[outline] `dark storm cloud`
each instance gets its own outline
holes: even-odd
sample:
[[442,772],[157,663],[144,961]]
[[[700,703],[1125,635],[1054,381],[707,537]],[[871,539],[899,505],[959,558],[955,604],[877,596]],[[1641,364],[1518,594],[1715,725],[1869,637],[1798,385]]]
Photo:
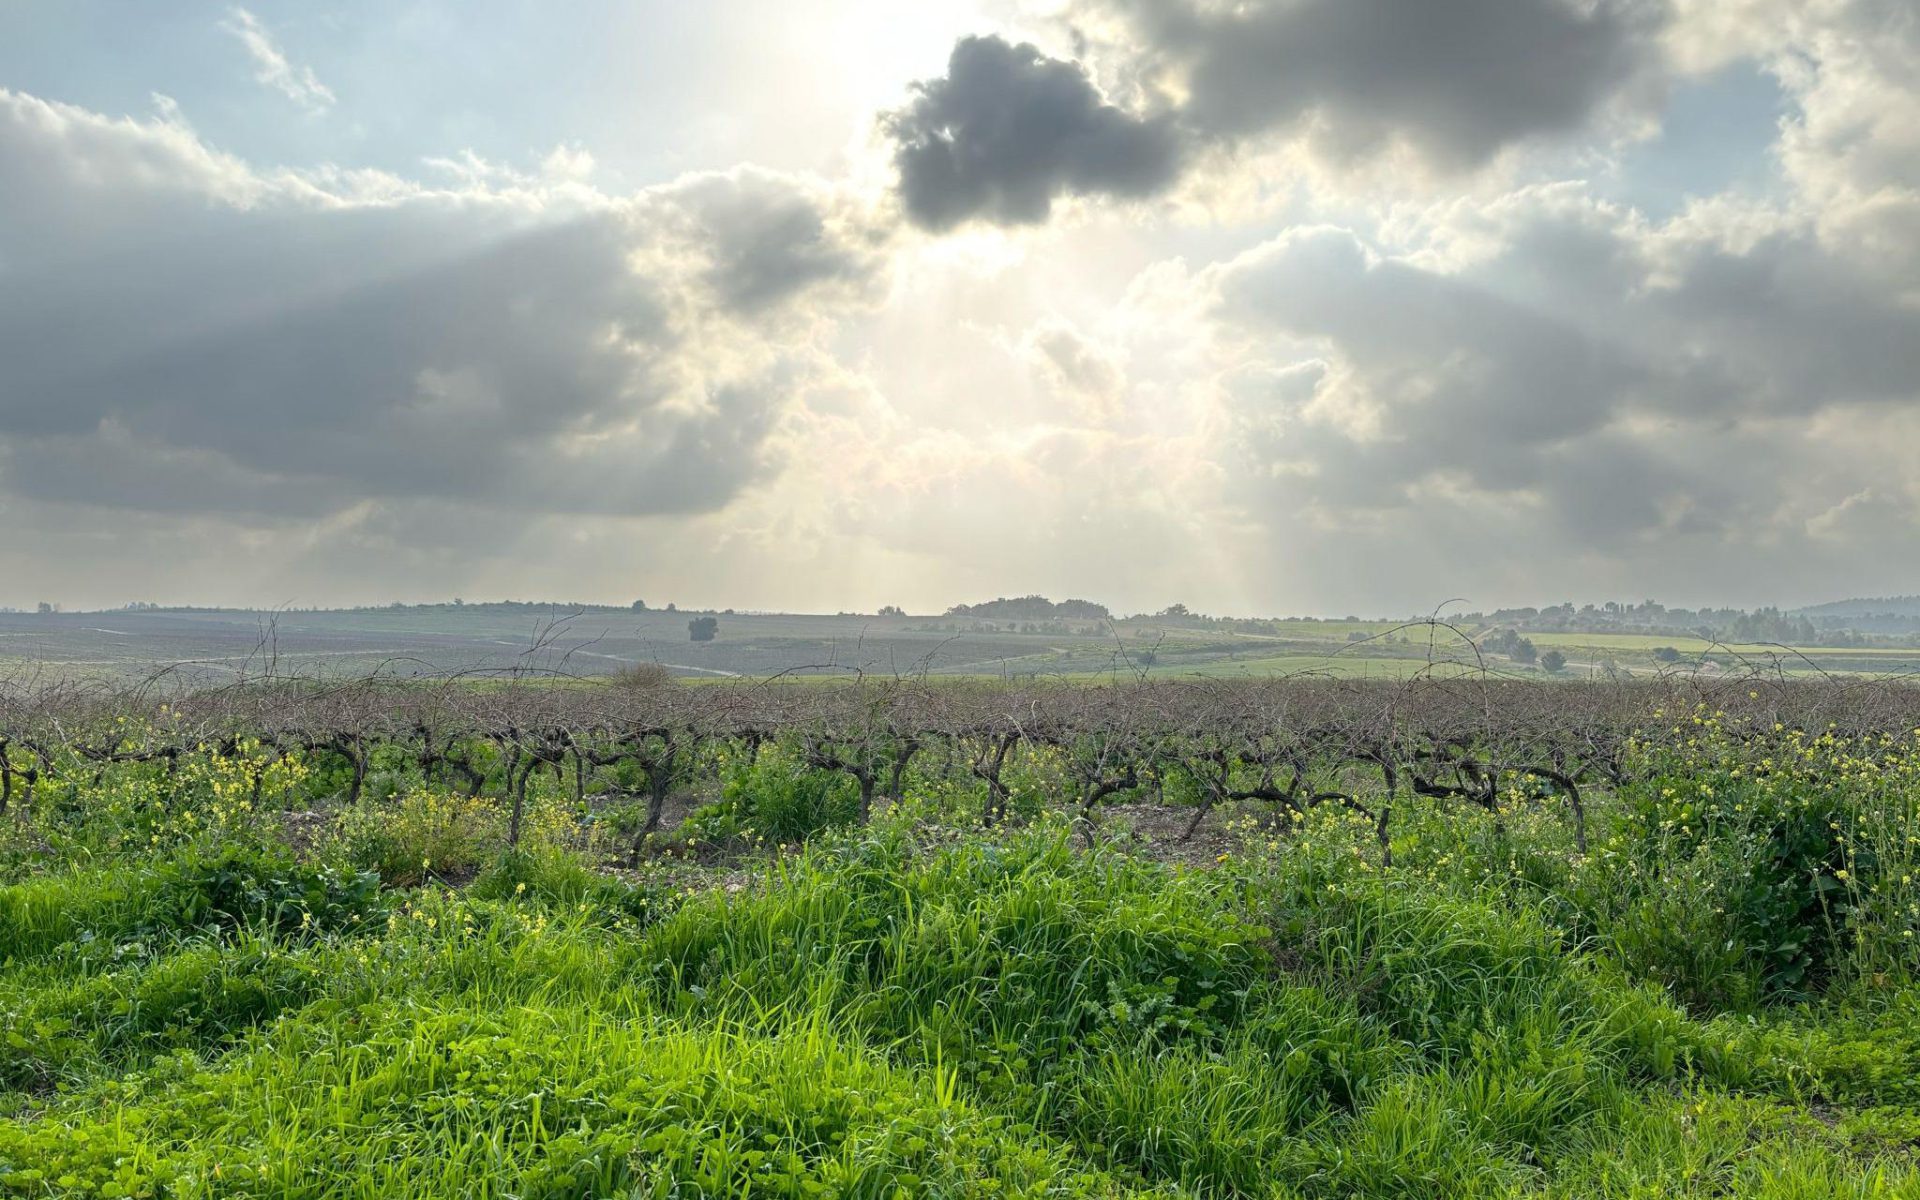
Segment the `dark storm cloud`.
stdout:
[[618,202],[583,195],[413,192],[392,181],[378,202],[322,190],[309,180],[259,176],[208,153],[177,124],[114,122],[0,93],[0,194],[20,195],[39,220],[0,232],[0,349],[9,363],[0,398],[0,491],[42,500],[160,511],[315,516],[382,499],[461,501],[524,513],[666,514],[717,509],[772,466],[768,435],[804,372],[793,301],[831,289],[856,293],[876,262],[871,238],[824,193],[765,171],[702,176]]
[[1170,0],[1088,0],[1078,14],[1127,31],[1102,56],[1154,101],[1151,113],[1133,114],[1104,99],[1084,67],[991,37],[965,39],[955,47],[946,76],[918,85],[919,98],[886,122],[896,142],[901,197],[912,221],[938,231],[975,218],[1006,224],[1042,222],[1060,195],[1139,197],[1163,191],[1201,151],[1271,134],[1305,134],[1316,154],[1344,163],[1402,146],[1442,170],[1470,169],[1519,142],[1577,131],[1651,68],[1665,8],[1652,0],[1448,0],[1276,0],[1229,6]]
[[1360,157],[1401,142],[1443,168],[1473,168],[1515,141],[1578,130],[1647,64],[1662,13],[1650,5],[1604,0],[1595,4],[1561,0],[1286,0],[1230,6],[1122,0],[1119,6],[1136,22],[1145,56],[1177,71],[1189,90],[1181,117],[1196,136],[1230,139],[1312,122],[1315,147],[1340,157]]
[[1107,102],[1080,65],[1047,57],[1029,44],[1014,45],[996,37],[968,37],[954,46],[946,76],[917,85],[917,99],[886,120],[896,142],[901,194],[909,218],[922,227],[941,231],[977,217],[1011,225],[1044,222],[1059,195],[1096,194],[1125,197],[1149,195],[1166,187],[1176,177],[1182,145],[1167,117],[1138,118]]

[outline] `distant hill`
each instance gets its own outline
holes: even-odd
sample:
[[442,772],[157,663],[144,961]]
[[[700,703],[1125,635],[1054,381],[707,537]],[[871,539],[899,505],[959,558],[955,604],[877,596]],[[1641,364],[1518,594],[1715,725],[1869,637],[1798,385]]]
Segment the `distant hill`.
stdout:
[[1110,615],[1106,606],[1085,600],[1067,599],[1056,603],[1039,594],[1015,598],[1003,598],[971,605],[957,605],[949,609],[946,615],[1005,620],[1041,620],[1055,618],[1104,620]]
[[1920,594],[1877,598],[1853,598],[1811,606],[1796,610],[1796,614],[1816,618],[1833,618],[1891,616],[1920,618]]

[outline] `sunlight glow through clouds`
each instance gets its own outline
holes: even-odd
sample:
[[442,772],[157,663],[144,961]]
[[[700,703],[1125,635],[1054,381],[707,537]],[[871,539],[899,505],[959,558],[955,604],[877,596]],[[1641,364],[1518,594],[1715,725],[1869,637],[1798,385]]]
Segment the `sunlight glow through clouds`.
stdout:
[[[1920,29],[1897,0],[1741,0],[1739,23],[1719,4],[1482,0],[1411,12],[1407,0],[1100,0],[624,6],[466,16],[427,0],[408,8],[115,9],[166,54],[74,61],[67,73],[0,52],[0,351],[13,373],[0,395],[0,554],[30,558],[68,603],[118,603],[130,577],[159,599],[337,602],[505,592],[528,571],[561,573],[581,595],[702,594],[757,608],[890,602],[935,609],[974,594],[1051,589],[1129,607],[1410,612],[1438,593],[1528,603],[1547,560],[1566,591],[1658,593],[1677,602],[1778,603],[1920,589],[1887,540],[1920,542],[1920,470],[1904,453],[1920,380]],[[52,4],[0,15],[49,44],[88,45]],[[179,102],[129,104],[118,80],[132,69]],[[225,91],[179,68],[195,54],[224,64]]]

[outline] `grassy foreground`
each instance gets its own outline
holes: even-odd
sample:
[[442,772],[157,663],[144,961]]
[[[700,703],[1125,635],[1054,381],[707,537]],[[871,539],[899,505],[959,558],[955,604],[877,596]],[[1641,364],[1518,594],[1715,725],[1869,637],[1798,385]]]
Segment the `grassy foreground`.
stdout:
[[1159,862],[1112,823],[1083,839],[1041,801],[1018,831],[968,825],[979,799],[927,784],[862,828],[807,770],[771,750],[734,767],[721,794],[641,869],[610,870],[601,816],[574,807],[561,781],[537,780],[521,848],[505,850],[499,804],[394,778],[344,807],[299,758],[208,752],[167,773],[144,763],[46,781],[0,823],[0,1196],[341,1197],[1883,1197],[1920,1196],[1919,741],[1784,736],[1763,746],[1703,718],[1699,734],[1591,804],[1591,853],[1576,855],[1564,818],[1516,782],[1499,814],[1402,801],[1389,869],[1367,824],[1328,806],[1281,823],[1242,807],[1204,865]]

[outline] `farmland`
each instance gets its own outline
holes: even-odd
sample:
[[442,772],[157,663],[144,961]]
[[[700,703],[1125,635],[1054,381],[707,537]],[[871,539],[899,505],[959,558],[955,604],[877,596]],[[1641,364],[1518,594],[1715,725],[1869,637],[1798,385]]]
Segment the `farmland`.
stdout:
[[[602,676],[638,664],[657,664],[684,678],[933,674],[1005,679],[1064,678],[1102,679],[1115,676],[1255,678],[1304,674],[1400,680],[1434,668],[1541,678],[1542,669],[1474,648],[1486,627],[1397,622],[1293,619],[1229,625],[1138,616],[1121,620],[998,621],[951,617],[718,613],[714,640],[691,642],[686,625],[694,613],[541,604],[450,604],[324,611],[176,609],[44,614],[0,614],[0,676],[131,681],[160,671],[186,682],[215,685],[272,672],[345,678],[377,672],[397,676]],[[1920,669],[1920,647],[1895,646],[1849,648],[1722,644],[1696,638],[1626,633],[1538,633],[1531,640],[1565,655],[1567,677],[1689,672],[1904,675]],[[1652,652],[1670,646],[1684,657],[1663,663]]]
[[284,677],[216,687],[127,687],[84,677],[0,692],[0,1196],[416,1196],[1786,1197],[1920,1196],[1920,689],[1852,680],[1678,678],[1553,686],[1494,678],[1248,680],[1127,676],[1096,686],[904,677],[692,684],[655,670],[557,688],[537,678]]

